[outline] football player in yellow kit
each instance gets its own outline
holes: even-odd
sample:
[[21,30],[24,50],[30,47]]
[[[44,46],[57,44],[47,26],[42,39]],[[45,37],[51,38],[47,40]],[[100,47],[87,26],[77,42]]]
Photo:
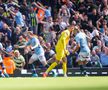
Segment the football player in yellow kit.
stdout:
[[74,26],[72,25],[68,27],[69,28],[65,30],[61,33],[60,38],[59,38],[57,43],[55,47],[56,53],[55,58],[54,56],[55,62],[53,62],[47,70],[43,73],[43,77],[47,77],[48,73],[54,68],[61,62],[62,62],[62,65],[64,77],[67,77],[67,60],[66,56],[69,55],[69,52],[66,47],[67,47],[68,43],[70,39],[71,32],[74,30]]

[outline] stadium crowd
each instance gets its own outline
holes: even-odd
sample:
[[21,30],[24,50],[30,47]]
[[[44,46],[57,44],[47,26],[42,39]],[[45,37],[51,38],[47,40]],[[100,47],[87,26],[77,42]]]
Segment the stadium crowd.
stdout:
[[[48,61],[46,62],[50,64],[54,61],[51,60],[55,54],[55,46],[60,35],[62,31],[66,30],[69,25],[79,26],[82,32],[84,32],[89,38],[90,39],[88,44],[90,48],[91,52],[91,61],[88,62],[86,66],[89,67],[100,67],[100,68],[104,67],[108,67],[108,0],[0,0],[0,49],[2,45],[3,46],[3,50],[7,53],[2,53],[1,55],[3,59],[4,64],[6,68],[7,69],[13,68],[13,70],[18,69],[28,69],[30,68],[28,64],[29,63],[29,59],[33,53],[35,51],[28,52],[28,48],[18,48],[18,46],[20,46],[25,45],[28,40],[28,36],[27,33],[28,31],[32,31],[35,36],[36,37],[37,37],[40,42],[41,46],[44,48],[46,60]],[[70,53],[67,57],[67,67],[70,68],[74,67],[78,67],[78,65],[77,60],[79,51],[73,53],[73,51],[77,44],[75,40],[74,35],[72,35],[70,39],[69,43],[67,47]],[[33,64],[37,67],[43,68],[44,66],[42,62],[42,64],[38,61],[37,61]],[[13,74],[13,72],[11,72],[7,70],[7,74]]]

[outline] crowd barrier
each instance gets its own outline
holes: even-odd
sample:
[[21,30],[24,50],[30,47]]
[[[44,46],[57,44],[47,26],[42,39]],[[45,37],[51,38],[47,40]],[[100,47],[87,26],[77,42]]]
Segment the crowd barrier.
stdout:
[[[89,76],[108,76],[108,67],[103,67],[105,68],[86,68],[87,71]],[[10,75],[10,77],[32,77],[32,73],[31,70],[28,70],[25,69],[21,70],[16,70],[14,71],[14,75]],[[67,74],[69,77],[82,76],[83,76],[81,73],[79,68],[68,68]],[[63,72],[62,69],[54,69],[52,70],[58,74],[58,77],[63,76]],[[39,68],[35,71],[37,71],[39,77],[42,77],[42,75],[45,70],[44,68],[44,70]],[[53,75],[50,71],[49,76],[49,77],[53,76]]]

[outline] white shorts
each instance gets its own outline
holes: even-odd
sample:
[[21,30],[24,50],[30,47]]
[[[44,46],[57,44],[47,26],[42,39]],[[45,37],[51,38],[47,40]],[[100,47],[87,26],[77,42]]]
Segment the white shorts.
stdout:
[[77,61],[86,61],[84,60],[89,61],[90,61],[90,53],[84,52],[80,52],[78,57]]
[[32,60],[35,61],[39,60],[41,62],[46,61],[45,55],[43,54],[38,55],[34,53],[31,57]]
[[0,63],[3,62],[1,55],[0,56]]

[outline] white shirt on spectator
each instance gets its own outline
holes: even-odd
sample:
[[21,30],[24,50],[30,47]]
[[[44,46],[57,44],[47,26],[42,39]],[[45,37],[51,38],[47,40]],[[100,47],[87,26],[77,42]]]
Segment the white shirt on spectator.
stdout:
[[64,22],[62,22],[58,25],[60,25],[60,30],[64,30],[67,26],[68,25]]
[[93,29],[92,36],[94,37],[95,36],[99,36],[99,33],[97,29],[95,29],[94,31]]

